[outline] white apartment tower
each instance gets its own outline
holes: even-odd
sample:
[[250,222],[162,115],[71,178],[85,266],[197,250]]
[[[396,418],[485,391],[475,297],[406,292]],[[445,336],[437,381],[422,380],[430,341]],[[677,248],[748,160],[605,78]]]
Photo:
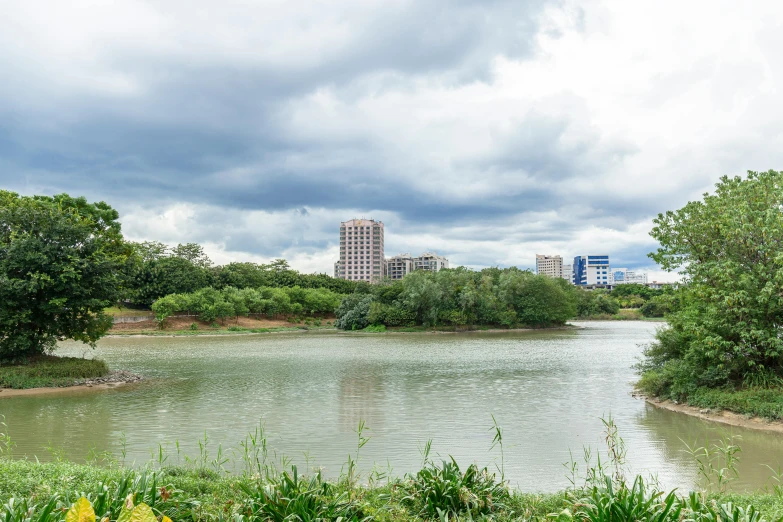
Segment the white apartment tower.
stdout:
[[374,282],[382,280],[384,269],[384,226],[382,222],[369,219],[355,219],[340,223],[340,259],[335,265],[335,277],[348,280]]
[[552,256],[550,255],[540,255],[536,254],[536,274],[545,275],[554,278],[563,278],[563,260],[561,256],[557,255]]

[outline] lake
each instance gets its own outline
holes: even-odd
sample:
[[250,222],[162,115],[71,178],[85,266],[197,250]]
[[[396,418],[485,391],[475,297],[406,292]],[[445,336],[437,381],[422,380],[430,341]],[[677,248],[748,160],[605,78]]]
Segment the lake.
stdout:
[[260,422],[265,426],[269,448],[297,463],[321,466],[327,475],[335,477],[356,447],[358,422],[365,420],[371,441],[361,449],[360,467],[366,471],[374,463],[398,476],[421,467],[420,448],[432,438],[432,455],[452,456],[461,464],[500,465],[498,449],[490,453],[492,414],[504,431],[505,471],[512,484],[527,491],[554,491],[569,485],[564,465],[572,456],[581,463],[584,447],[604,448],[602,417],[613,416],[628,447],[627,460],[630,471],[656,475],[664,486],[690,488],[698,476],[694,461],[684,451],[684,441],[713,442],[730,435],[742,436],[739,489],[764,487],[771,473],[763,464],[777,468],[783,455],[783,436],[721,425],[654,408],[631,395],[635,374],[633,367],[658,324],[630,322],[578,322],[579,329],[522,332],[439,334],[352,334],[326,333],[237,335],[208,337],[106,338],[94,352],[79,343],[61,343],[58,354],[103,357],[112,368],[129,370],[144,375],[146,382],[111,390],[70,392],[55,396],[0,398],[0,410],[16,443],[15,454],[49,460],[59,453],[78,462],[105,450],[128,462],[145,463],[162,446],[168,453],[168,464],[177,464],[177,440],[182,453],[198,456],[198,441],[208,437],[207,450],[213,459],[220,443],[227,457]]

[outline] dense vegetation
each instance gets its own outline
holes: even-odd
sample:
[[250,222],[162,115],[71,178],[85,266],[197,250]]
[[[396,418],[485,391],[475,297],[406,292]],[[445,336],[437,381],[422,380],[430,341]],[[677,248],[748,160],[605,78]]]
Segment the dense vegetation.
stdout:
[[159,322],[175,314],[180,313],[197,315],[199,319],[206,322],[223,321],[231,317],[246,316],[250,314],[264,315],[268,317],[331,314],[341,302],[343,296],[325,288],[303,288],[296,286],[280,288],[268,287],[238,289],[233,287],[226,287],[219,291],[210,287],[184,294],[170,294],[153,302],[152,309]]
[[[678,307],[667,316],[670,327],[659,332],[655,343],[647,349],[639,385],[644,391],[659,396],[682,400],[710,397],[724,404],[729,402],[706,389],[719,390],[724,393],[741,390],[746,396],[750,390],[768,389],[767,394],[780,394],[783,381],[783,238],[783,172],[770,171],[762,173],[749,172],[747,177],[721,178],[714,194],[705,194],[703,201],[690,202],[682,209],[659,215],[651,234],[662,246],[650,256],[666,270],[680,270],[687,284],[677,295]],[[781,417],[781,401],[766,401],[779,404],[772,416]],[[754,412],[751,403],[748,413],[760,413],[770,416],[768,412]]]
[[240,289],[269,287],[280,288],[326,289],[336,293],[347,294],[369,286],[367,282],[357,282],[333,278],[325,274],[302,274],[291,268],[285,260],[279,259],[269,264],[258,264],[246,262],[236,262],[221,266],[214,266],[199,244],[188,243],[172,247],[156,242],[130,243],[134,253],[133,265],[128,284],[128,291],[123,300],[127,306],[148,308],[157,300],[171,294],[189,294],[205,288],[213,288],[219,290],[226,288]]
[[130,249],[122,238],[117,212],[105,203],[90,204],[83,198],[72,198],[67,195],[26,197],[0,190],[0,360],[19,359],[52,352],[58,340],[70,338],[92,344],[110,328],[112,321],[102,311],[122,297]]
[[368,293],[356,293],[344,298],[337,311],[337,327],[350,330],[363,329],[369,325],[402,326],[418,325],[464,327],[475,325],[510,327],[521,325],[541,327],[561,325],[577,314],[578,290],[563,280],[537,275],[514,268],[505,269],[491,268],[476,272],[462,267],[437,272],[415,271],[399,281],[390,281],[373,286]]

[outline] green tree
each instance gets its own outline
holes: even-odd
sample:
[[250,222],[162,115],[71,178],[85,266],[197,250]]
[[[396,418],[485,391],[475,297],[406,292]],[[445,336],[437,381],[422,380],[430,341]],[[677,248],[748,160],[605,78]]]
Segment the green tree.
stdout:
[[103,310],[117,301],[123,289],[125,264],[132,250],[123,239],[117,212],[105,203],[90,203],[84,198],[73,198],[67,195],[26,197],[0,190],[0,360],[52,352],[58,340],[73,339],[93,345],[111,327],[111,318],[104,315]]
[[185,259],[195,266],[204,269],[212,267],[212,262],[205,252],[202,246],[195,243],[189,243],[185,244],[179,244],[171,250],[171,256]]
[[155,241],[146,241],[139,243],[131,243],[134,251],[139,257],[142,262],[147,262],[169,256],[170,249],[166,244]]
[[131,299],[136,305],[149,306],[158,299],[167,295],[175,293],[189,293],[210,285],[212,281],[212,273],[207,269],[196,266],[186,259],[179,257],[164,257],[143,263],[134,278],[132,295]]
[[747,177],[722,177],[714,194],[705,194],[703,200],[690,202],[682,208],[658,216],[651,234],[660,244],[660,249],[649,255],[667,271],[679,270],[687,287],[680,294],[682,305],[667,317],[671,328],[659,333],[657,342],[647,352],[647,358],[643,368],[649,381],[655,380],[660,390],[682,395],[694,386],[717,386],[747,382],[762,373],[783,376],[783,338],[780,333],[783,326],[783,173],[770,170],[766,172],[749,172]]

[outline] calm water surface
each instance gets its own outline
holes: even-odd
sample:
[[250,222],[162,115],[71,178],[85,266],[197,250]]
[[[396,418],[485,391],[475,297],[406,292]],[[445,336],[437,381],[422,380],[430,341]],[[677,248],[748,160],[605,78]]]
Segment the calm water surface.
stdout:
[[[354,431],[360,419],[366,420],[372,440],[363,448],[360,462],[366,470],[375,462],[399,475],[420,468],[419,448],[430,438],[434,454],[453,455],[459,462],[492,465],[498,452],[490,453],[492,413],[504,429],[506,475],[523,490],[550,491],[568,486],[565,467],[570,451],[580,460],[583,447],[603,448],[601,416],[613,416],[628,447],[630,471],[656,474],[665,486],[692,487],[697,468],[683,450],[683,440],[704,442],[732,434],[742,435],[739,489],[764,487],[770,474],[764,463],[777,468],[783,455],[783,436],[723,426],[654,408],[631,396],[635,365],[643,344],[651,340],[657,325],[643,322],[578,323],[583,329],[514,333],[344,335],[340,334],[300,334],[181,338],[119,338],[102,340],[94,356],[106,359],[111,367],[131,370],[146,376],[147,382],[115,390],[80,392],[51,396],[0,399],[0,413],[5,415],[18,454],[51,459],[47,446],[60,448],[71,459],[84,460],[91,451],[121,453],[120,441],[124,433],[128,461],[144,462],[162,445],[170,451],[169,463],[176,463],[175,441],[191,456],[198,454],[197,441],[207,435],[213,457],[218,444],[235,449],[246,433],[263,421],[271,448],[304,464],[306,455],[330,475],[337,474],[357,443]],[[85,349],[77,343],[63,343],[58,353],[80,355]]]

